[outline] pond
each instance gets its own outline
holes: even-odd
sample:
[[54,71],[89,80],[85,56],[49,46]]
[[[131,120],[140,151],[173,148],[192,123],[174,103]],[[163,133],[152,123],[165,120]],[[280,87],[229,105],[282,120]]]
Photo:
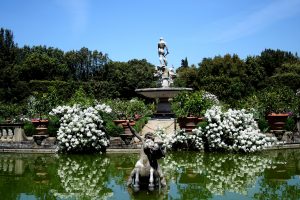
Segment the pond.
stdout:
[[210,153],[183,152],[169,153],[166,158],[160,161],[162,168],[167,180],[167,188],[151,192],[146,190],[135,193],[126,186],[127,179],[134,165],[138,158],[139,154],[116,154],[94,155],[66,155],[44,154],[14,154],[4,153],[0,154],[0,198],[5,200],[16,199],[123,199],[246,199],[300,199],[300,150],[279,150],[263,152],[256,154],[232,154]]

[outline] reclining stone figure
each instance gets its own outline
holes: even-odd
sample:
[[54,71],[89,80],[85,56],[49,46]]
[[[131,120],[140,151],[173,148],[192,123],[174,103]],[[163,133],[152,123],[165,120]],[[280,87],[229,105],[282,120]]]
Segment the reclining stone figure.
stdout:
[[134,191],[139,191],[140,187],[146,186],[148,183],[148,188],[151,192],[156,187],[166,187],[166,181],[163,174],[161,169],[157,160],[165,156],[165,150],[162,146],[162,142],[155,141],[154,133],[145,133],[144,141],[130,125],[128,121],[128,125],[132,133],[142,142],[142,146],[140,156],[140,158],[135,165],[135,167],[132,171],[128,180],[127,185],[133,187]]

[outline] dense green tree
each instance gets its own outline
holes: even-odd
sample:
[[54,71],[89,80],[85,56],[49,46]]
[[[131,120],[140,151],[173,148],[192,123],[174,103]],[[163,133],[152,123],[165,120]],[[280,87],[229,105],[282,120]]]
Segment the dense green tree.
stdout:
[[247,78],[247,70],[245,62],[236,55],[232,56],[228,54],[224,56],[217,56],[212,59],[210,58],[205,58],[199,65],[199,71],[197,79],[197,84],[199,89],[204,89],[218,96],[222,100],[228,103],[233,104],[237,100],[248,94],[251,90],[247,87],[247,83],[244,82],[245,78]]
[[235,53],[232,57],[229,53],[224,56],[217,56],[212,59],[210,58],[206,58],[200,63],[199,64],[199,77],[214,76],[226,76],[230,77],[243,76],[245,73],[245,65],[243,61]]
[[145,59],[139,60],[134,59],[127,62],[110,62],[105,66],[105,70],[104,75],[106,79],[110,84],[115,85],[119,94],[123,98],[131,98],[137,95],[135,92],[135,89],[140,88],[144,88],[156,86],[155,85],[153,74],[154,72],[155,66],[149,63]]
[[1,28],[0,31],[0,69],[10,66],[15,62],[16,50],[17,47],[15,43],[14,44],[13,32],[7,29]]
[[196,88],[197,86],[197,82],[196,82],[198,74],[198,70],[195,65],[190,66],[192,67],[181,67],[176,70],[177,76],[174,82],[174,85],[178,87],[187,87]]
[[266,73],[263,67],[259,64],[260,60],[261,59],[257,56],[253,57],[252,56],[248,56],[245,61],[245,73],[243,76],[243,81],[247,86],[248,90],[250,90],[254,91],[259,88],[266,77]]
[[290,52],[288,52],[280,50],[265,49],[262,53],[261,51],[260,60],[260,64],[265,70],[267,76],[272,76],[274,73],[276,68],[281,67],[282,64],[287,63],[294,63],[299,61],[299,58],[295,55]]
[[79,80],[86,81],[92,78],[95,74],[99,72],[109,60],[108,55],[101,52],[96,51],[98,50],[91,51],[87,48],[83,47],[78,51],[72,51],[66,52],[65,56],[65,60],[69,69],[72,73],[72,78],[75,80]]
[[13,34],[10,30],[2,28],[0,30],[0,96],[1,100],[5,101],[9,101],[13,96],[13,92],[14,84],[17,80],[16,79],[15,72],[13,68],[15,61],[17,45],[14,42]]
[[19,79],[22,80],[26,81],[35,80],[61,80],[65,79],[68,75],[69,72],[66,64],[65,64],[57,58],[57,56],[50,57],[47,53],[41,52],[35,52],[28,54],[21,65],[15,67],[19,73]]

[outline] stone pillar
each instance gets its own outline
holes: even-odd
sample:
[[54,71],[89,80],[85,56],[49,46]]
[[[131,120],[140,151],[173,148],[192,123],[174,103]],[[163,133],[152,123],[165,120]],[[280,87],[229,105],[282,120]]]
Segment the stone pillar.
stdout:
[[14,127],[14,132],[13,141],[15,142],[19,142],[27,140],[27,138],[25,134],[24,129],[20,127],[16,127],[15,129]]

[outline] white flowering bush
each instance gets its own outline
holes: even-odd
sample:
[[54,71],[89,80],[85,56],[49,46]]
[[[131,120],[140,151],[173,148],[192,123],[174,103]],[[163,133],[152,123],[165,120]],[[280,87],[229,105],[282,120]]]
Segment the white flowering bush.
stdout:
[[227,150],[231,151],[252,152],[271,146],[276,142],[276,138],[272,137],[268,137],[264,134],[260,133],[257,124],[254,119],[252,114],[248,113],[244,110],[236,110],[230,109],[226,112],[222,112],[220,106],[214,106],[206,112],[205,117],[208,123],[208,125],[203,129],[199,128],[203,132],[208,144],[209,150]]
[[104,104],[98,104],[95,106],[88,107],[86,108],[77,104],[76,104],[72,106],[59,106],[51,111],[49,115],[54,115],[60,117],[60,127],[57,133],[58,150],[64,152],[103,152],[109,144],[109,140],[104,131],[103,122],[101,115],[101,113],[111,113],[111,108]]
[[160,129],[155,131],[155,135],[160,138],[161,141],[163,141],[164,145],[167,149],[178,150],[182,149],[193,150],[200,150],[204,148],[203,145],[204,144],[202,140],[201,133],[199,131],[192,134],[187,133],[183,130],[181,130],[177,131],[174,135],[170,134],[169,135],[165,134],[163,130]]
[[[214,106],[205,113],[206,125],[193,130],[192,134],[188,134],[181,131],[175,133],[164,140],[163,140],[169,149],[176,149],[180,148],[180,144],[189,144],[190,149],[216,151],[252,152],[254,152],[272,146],[276,141],[276,137],[267,137],[265,134],[261,133],[251,113],[248,113],[244,110],[236,110],[230,109],[226,112],[222,111],[220,106]],[[186,145],[181,145],[181,148],[186,148]]]
[[212,102],[214,106],[215,105],[219,105],[220,102],[219,101],[217,96],[209,92],[205,91],[203,93],[203,97],[202,97],[204,100],[208,100]]

